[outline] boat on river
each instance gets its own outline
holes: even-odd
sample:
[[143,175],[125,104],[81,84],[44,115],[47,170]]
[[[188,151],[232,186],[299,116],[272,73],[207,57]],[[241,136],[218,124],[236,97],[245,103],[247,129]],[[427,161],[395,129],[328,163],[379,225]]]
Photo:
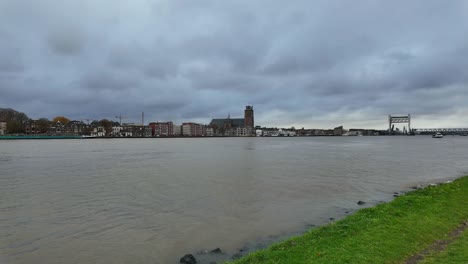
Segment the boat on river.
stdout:
[[435,133],[437,134],[432,135],[433,138],[443,138],[444,137],[443,134],[442,134],[439,132]]

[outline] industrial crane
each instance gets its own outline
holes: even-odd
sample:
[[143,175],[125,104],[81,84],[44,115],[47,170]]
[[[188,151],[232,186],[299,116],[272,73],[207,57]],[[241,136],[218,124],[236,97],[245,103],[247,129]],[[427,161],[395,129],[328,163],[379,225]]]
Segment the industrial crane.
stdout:
[[114,117],[119,119],[120,126],[121,124],[122,126],[122,119],[127,118],[126,116],[118,115],[120,116],[116,116]]

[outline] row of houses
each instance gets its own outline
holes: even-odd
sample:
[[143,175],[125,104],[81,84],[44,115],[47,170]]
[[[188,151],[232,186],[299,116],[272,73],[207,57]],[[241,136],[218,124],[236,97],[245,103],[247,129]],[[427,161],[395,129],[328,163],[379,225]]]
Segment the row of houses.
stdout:
[[18,124],[21,126],[15,132],[7,131],[7,124],[2,122],[0,125],[0,133],[5,134],[6,132],[19,134],[34,135],[54,135],[104,137],[175,137],[184,136],[193,137],[216,136],[255,136],[254,119],[254,113],[253,106],[246,106],[244,113],[244,118],[230,118],[229,114],[227,118],[213,119],[208,125],[192,122],[188,122],[178,125],[170,121],[164,122],[152,122],[147,125],[141,124],[123,124],[104,119],[100,121],[93,121],[91,124],[76,120],[71,121],[61,116],[60,122],[56,117],[54,122],[44,119],[34,120],[26,119]]
[[[262,137],[275,137],[314,136],[371,136],[385,134],[383,131],[368,129],[353,129],[345,130],[342,126],[331,129],[312,129],[276,128],[256,127],[253,129],[235,124],[235,119],[223,119],[223,123],[230,124],[222,129],[217,126],[206,125],[192,122],[183,123],[179,125],[170,122],[153,122],[146,126],[139,124],[129,123],[121,125],[117,122],[109,124],[105,126],[97,122],[86,124],[81,121],[71,121],[67,123],[50,123],[44,127],[36,120],[30,120],[25,123],[25,130],[27,135],[79,135],[95,137],[202,137],[225,136],[252,136],[252,131],[255,136]],[[6,134],[7,126],[7,122],[0,122],[0,135]]]
[[[24,123],[24,134],[29,135],[54,135],[79,136],[102,137],[168,137],[189,136],[193,137],[210,136],[215,136],[215,129],[203,124],[192,122],[188,122],[178,125],[171,122],[153,122],[148,125],[129,123],[121,125],[117,123],[102,124],[99,122],[94,122],[90,124],[75,120],[65,123],[58,122],[54,123],[52,122],[42,123],[38,120],[30,120]],[[7,133],[7,122],[0,122],[0,136]],[[244,129],[237,128],[239,136],[247,133]]]
[[39,120],[30,120],[24,123],[24,130],[26,135],[46,135],[83,136],[104,137],[108,136],[119,137],[127,137],[151,135],[151,131],[143,126],[134,124],[116,125],[116,123],[110,122],[102,124],[102,122],[96,121],[90,124],[87,124],[81,121],[74,120],[66,123],[58,122],[48,122],[44,123]]
[[153,122],[148,124],[151,131],[151,137],[163,137],[186,136],[190,136],[194,137],[203,136],[214,136],[213,129],[203,124],[191,122],[184,123],[181,125],[174,124],[173,122]]
[[288,137],[293,136],[297,136],[297,133],[295,129],[269,128],[257,128],[256,131],[256,136],[267,137],[280,137],[284,136]]
[[[56,122],[43,125],[37,120],[31,120],[24,123],[25,130],[25,134],[30,135],[66,135],[98,137],[163,137],[186,136],[214,136],[214,129],[205,125],[192,122],[183,123],[182,125],[177,125],[172,122],[153,122],[148,125],[144,125],[131,123],[123,124],[122,125],[110,122],[105,124],[98,122],[94,122],[90,124],[85,124],[84,122],[75,120],[67,123]],[[2,131],[2,135],[6,130],[6,122]]]
[[381,130],[367,129],[351,129],[347,130],[342,127],[344,126],[340,126],[333,129],[310,129],[280,128],[266,128],[256,127],[256,136],[270,137],[283,136],[338,136],[372,136],[385,135],[385,131]]
[[[30,120],[23,123],[25,133],[31,135],[65,135],[99,137],[196,137],[231,136],[245,137],[254,136],[274,137],[279,136],[293,137],[296,136],[348,136],[371,135],[378,135],[382,132],[375,130],[353,129],[345,130],[342,125],[333,129],[314,129],[276,128],[254,127],[254,111],[253,106],[246,106],[244,112],[244,118],[231,118],[229,113],[226,118],[218,118],[212,119],[208,125],[192,122],[188,122],[178,125],[170,121],[160,122],[152,122],[147,125],[130,123],[123,124],[107,120],[95,121],[87,124],[81,121],[76,120],[67,122],[50,122],[47,120]],[[0,122],[0,134],[5,134],[7,129],[7,122]]]
[[287,128],[272,128],[260,127],[256,127],[256,136],[270,137],[281,136],[319,136],[336,136],[341,135],[345,132],[342,128],[328,129],[307,129],[301,128],[303,129]]
[[[364,129],[353,129],[345,130],[342,126],[331,129],[315,129],[273,128],[258,127],[253,128],[242,126],[244,119],[233,119],[229,118],[223,119],[215,119],[208,125],[192,122],[188,122],[178,125],[171,122],[152,122],[145,126],[139,124],[129,123],[120,125],[119,123],[115,122],[103,125],[102,122],[94,122],[90,124],[86,124],[81,121],[71,121],[67,123],[49,123],[45,126],[37,120],[32,120],[28,121],[24,124],[26,134],[31,135],[41,134],[44,135],[81,135],[95,137],[202,137],[225,136],[247,136],[272,137],[283,136],[287,137],[302,136],[369,136],[382,134],[380,130]],[[5,135],[7,127],[7,122],[0,122],[0,135]]]

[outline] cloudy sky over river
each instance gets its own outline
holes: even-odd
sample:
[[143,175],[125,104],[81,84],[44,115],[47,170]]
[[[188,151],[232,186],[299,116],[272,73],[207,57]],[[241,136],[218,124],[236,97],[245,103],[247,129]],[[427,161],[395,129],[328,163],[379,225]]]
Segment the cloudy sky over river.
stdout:
[[415,127],[449,127],[466,126],[468,109],[468,2],[460,0],[370,1],[251,1],[117,0],[0,0],[0,107],[13,107],[35,118],[65,115],[72,119],[93,118],[112,118],[119,113],[138,120],[141,110],[149,120],[198,121],[207,123],[212,117],[241,116],[245,104],[255,105],[257,125],[327,127],[338,125],[358,127],[385,128],[386,114],[412,113]]

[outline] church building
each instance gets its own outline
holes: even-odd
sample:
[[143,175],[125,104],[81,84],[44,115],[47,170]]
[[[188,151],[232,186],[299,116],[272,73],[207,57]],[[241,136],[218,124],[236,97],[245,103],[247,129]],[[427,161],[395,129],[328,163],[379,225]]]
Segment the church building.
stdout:
[[227,118],[215,119],[213,118],[208,127],[213,128],[215,136],[255,136],[254,121],[254,113],[253,106],[246,106],[246,108],[244,111],[244,118],[231,118],[229,114]]

